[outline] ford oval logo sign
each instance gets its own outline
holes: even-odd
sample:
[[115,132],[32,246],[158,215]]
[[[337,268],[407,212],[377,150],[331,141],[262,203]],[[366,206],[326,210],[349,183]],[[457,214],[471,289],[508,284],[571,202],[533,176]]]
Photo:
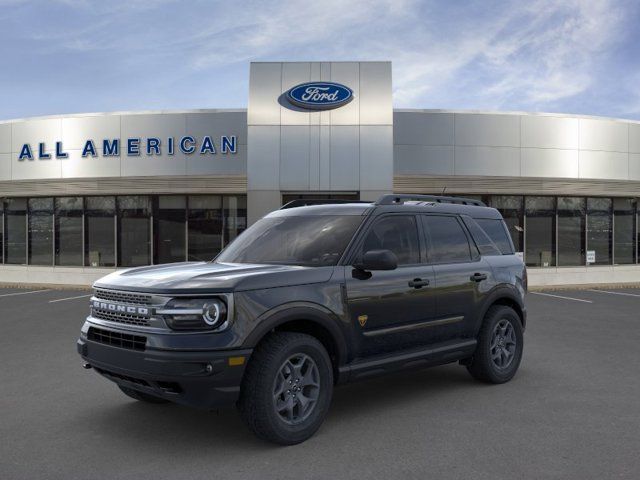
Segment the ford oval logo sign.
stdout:
[[353,91],[349,88],[341,84],[330,82],[310,82],[297,85],[289,90],[286,95],[288,101],[294,105],[305,109],[316,110],[326,110],[340,107],[350,102],[353,98]]

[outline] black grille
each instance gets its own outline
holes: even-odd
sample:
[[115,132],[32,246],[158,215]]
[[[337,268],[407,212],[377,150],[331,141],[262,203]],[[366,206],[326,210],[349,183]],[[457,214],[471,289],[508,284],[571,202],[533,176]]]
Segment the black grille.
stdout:
[[100,343],[121,348],[133,350],[144,351],[146,346],[146,337],[142,336],[133,335],[90,327],[88,333],[88,339]]
[[94,308],[92,314],[93,317],[99,319],[115,322],[132,325],[143,326],[150,326],[149,318],[141,315],[124,313],[120,312],[114,312],[106,310],[101,310]]
[[95,298],[108,301],[139,305],[150,305],[152,302],[152,297],[151,295],[117,291],[101,289],[95,289],[94,296]]

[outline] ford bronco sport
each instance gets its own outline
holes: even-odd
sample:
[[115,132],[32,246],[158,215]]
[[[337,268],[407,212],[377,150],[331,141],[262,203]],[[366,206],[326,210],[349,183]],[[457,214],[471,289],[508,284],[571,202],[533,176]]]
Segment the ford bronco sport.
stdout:
[[511,380],[522,358],[525,321],[526,269],[517,255],[499,211],[474,200],[437,196],[385,195],[374,203],[321,204],[302,207],[293,202],[259,220],[210,262],[190,262],[136,268],[114,272],[95,283],[88,316],[76,346],[87,367],[116,383],[125,395],[149,403],[171,402],[208,409],[235,403],[251,430],[261,438],[281,444],[296,444],[316,433],[329,409],[334,385],[396,370],[459,362],[478,380],[495,384]]

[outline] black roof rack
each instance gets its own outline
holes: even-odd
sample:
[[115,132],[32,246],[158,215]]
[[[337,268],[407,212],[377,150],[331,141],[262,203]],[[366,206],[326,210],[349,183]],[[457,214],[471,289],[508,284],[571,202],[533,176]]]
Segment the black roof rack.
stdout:
[[340,204],[351,204],[355,203],[368,204],[373,203],[369,201],[357,200],[333,199],[295,199],[283,205],[280,210],[293,208],[307,206],[317,205]]
[[479,200],[461,197],[429,195],[396,194],[395,194],[387,194],[382,196],[376,201],[376,205],[385,205],[402,204],[408,201],[430,202],[437,203],[443,203],[478,206],[486,206],[483,202]]

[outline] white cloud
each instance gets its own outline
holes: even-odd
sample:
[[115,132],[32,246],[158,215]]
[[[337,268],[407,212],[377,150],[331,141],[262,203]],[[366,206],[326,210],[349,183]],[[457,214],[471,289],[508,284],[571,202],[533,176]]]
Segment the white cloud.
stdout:
[[[615,0],[530,0],[526,3],[483,0],[464,2],[441,0],[316,0],[220,1],[130,0],[99,2],[84,0],[55,0],[55,4],[69,11],[70,25],[63,25],[66,17],[39,28],[21,29],[11,42],[29,45],[24,53],[59,57],[70,63],[76,54],[83,60],[108,58],[111,74],[127,73],[133,65],[140,71],[160,71],[168,84],[190,75],[214,75],[254,60],[392,60],[394,71],[394,102],[397,107],[458,107],[493,109],[548,109],[564,100],[587,94],[602,74],[599,70],[602,59],[608,57],[624,32],[625,7]],[[8,2],[31,3],[18,0],[0,0],[0,5]],[[247,98],[238,98],[239,107]]]

